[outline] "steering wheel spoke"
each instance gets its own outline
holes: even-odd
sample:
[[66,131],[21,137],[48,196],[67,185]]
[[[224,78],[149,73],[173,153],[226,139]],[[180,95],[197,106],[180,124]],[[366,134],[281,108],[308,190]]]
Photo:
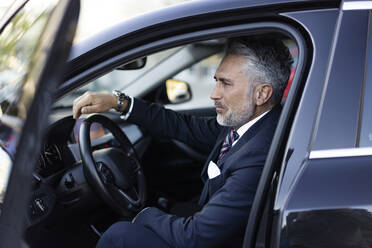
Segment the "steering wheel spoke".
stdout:
[[112,172],[107,167],[103,162],[96,162],[96,168],[102,181],[106,184],[115,184],[115,178]]
[[136,206],[138,206],[140,202],[139,196],[136,190],[134,189],[136,188],[132,188],[132,192],[135,194],[136,198],[137,199],[132,199],[134,198],[128,195],[130,194],[128,194],[124,191],[122,189],[118,188],[118,192],[129,202],[133,205]]

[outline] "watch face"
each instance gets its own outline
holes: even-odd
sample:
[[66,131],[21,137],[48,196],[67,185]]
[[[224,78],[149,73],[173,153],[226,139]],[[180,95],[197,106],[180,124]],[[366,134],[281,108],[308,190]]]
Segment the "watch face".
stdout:
[[118,97],[120,102],[123,102],[125,98],[125,94],[124,93],[120,93],[120,95]]
[[121,103],[125,98],[125,94],[117,90],[113,90],[113,94],[118,97],[118,99]]

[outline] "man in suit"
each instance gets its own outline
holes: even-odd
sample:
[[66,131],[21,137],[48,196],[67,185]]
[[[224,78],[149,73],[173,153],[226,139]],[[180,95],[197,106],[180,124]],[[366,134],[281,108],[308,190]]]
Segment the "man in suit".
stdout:
[[280,102],[289,77],[292,60],[287,47],[278,39],[267,36],[259,37],[243,37],[230,39],[224,56],[214,76],[216,84],[210,98],[215,102],[217,117],[210,119],[183,115],[160,106],[118,94],[114,95],[88,92],[75,100],[73,111],[74,119],[83,114],[106,111],[111,108],[115,108],[129,121],[145,127],[152,133],[176,139],[194,146],[206,148],[211,151],[201,175],[205,184],[199,202],[201,210],[190,217],[180,217],[166,213],[154,207],[145,208],[131,222],[119,222],[110,227],[99,240],[97,247],[204,247],[241,247],[250,209],[261,173],[281,111]]

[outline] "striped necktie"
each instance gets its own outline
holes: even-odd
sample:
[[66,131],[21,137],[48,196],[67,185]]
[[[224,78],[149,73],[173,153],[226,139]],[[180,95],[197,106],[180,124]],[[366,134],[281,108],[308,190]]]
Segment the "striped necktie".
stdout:
[[230,149],[235,140],[237,140],[239,138],[239,134],[234,130],[232,129],[228,134],[225,139],[223,143],[221,148],[219,158],[218,156],[218,160],[219,162]]

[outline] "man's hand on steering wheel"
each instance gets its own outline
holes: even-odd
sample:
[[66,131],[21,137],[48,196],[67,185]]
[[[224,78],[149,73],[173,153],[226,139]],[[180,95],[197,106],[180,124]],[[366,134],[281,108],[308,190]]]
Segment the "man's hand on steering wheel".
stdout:
[[96,93],[88,91],[73,101],[73,117],[74,119],[78,119],[82,113],[83,114],[98,113],[102,113],[107,111],[112,108],[115,108],[117,104],[117,96],[111,94],[105,93]]

